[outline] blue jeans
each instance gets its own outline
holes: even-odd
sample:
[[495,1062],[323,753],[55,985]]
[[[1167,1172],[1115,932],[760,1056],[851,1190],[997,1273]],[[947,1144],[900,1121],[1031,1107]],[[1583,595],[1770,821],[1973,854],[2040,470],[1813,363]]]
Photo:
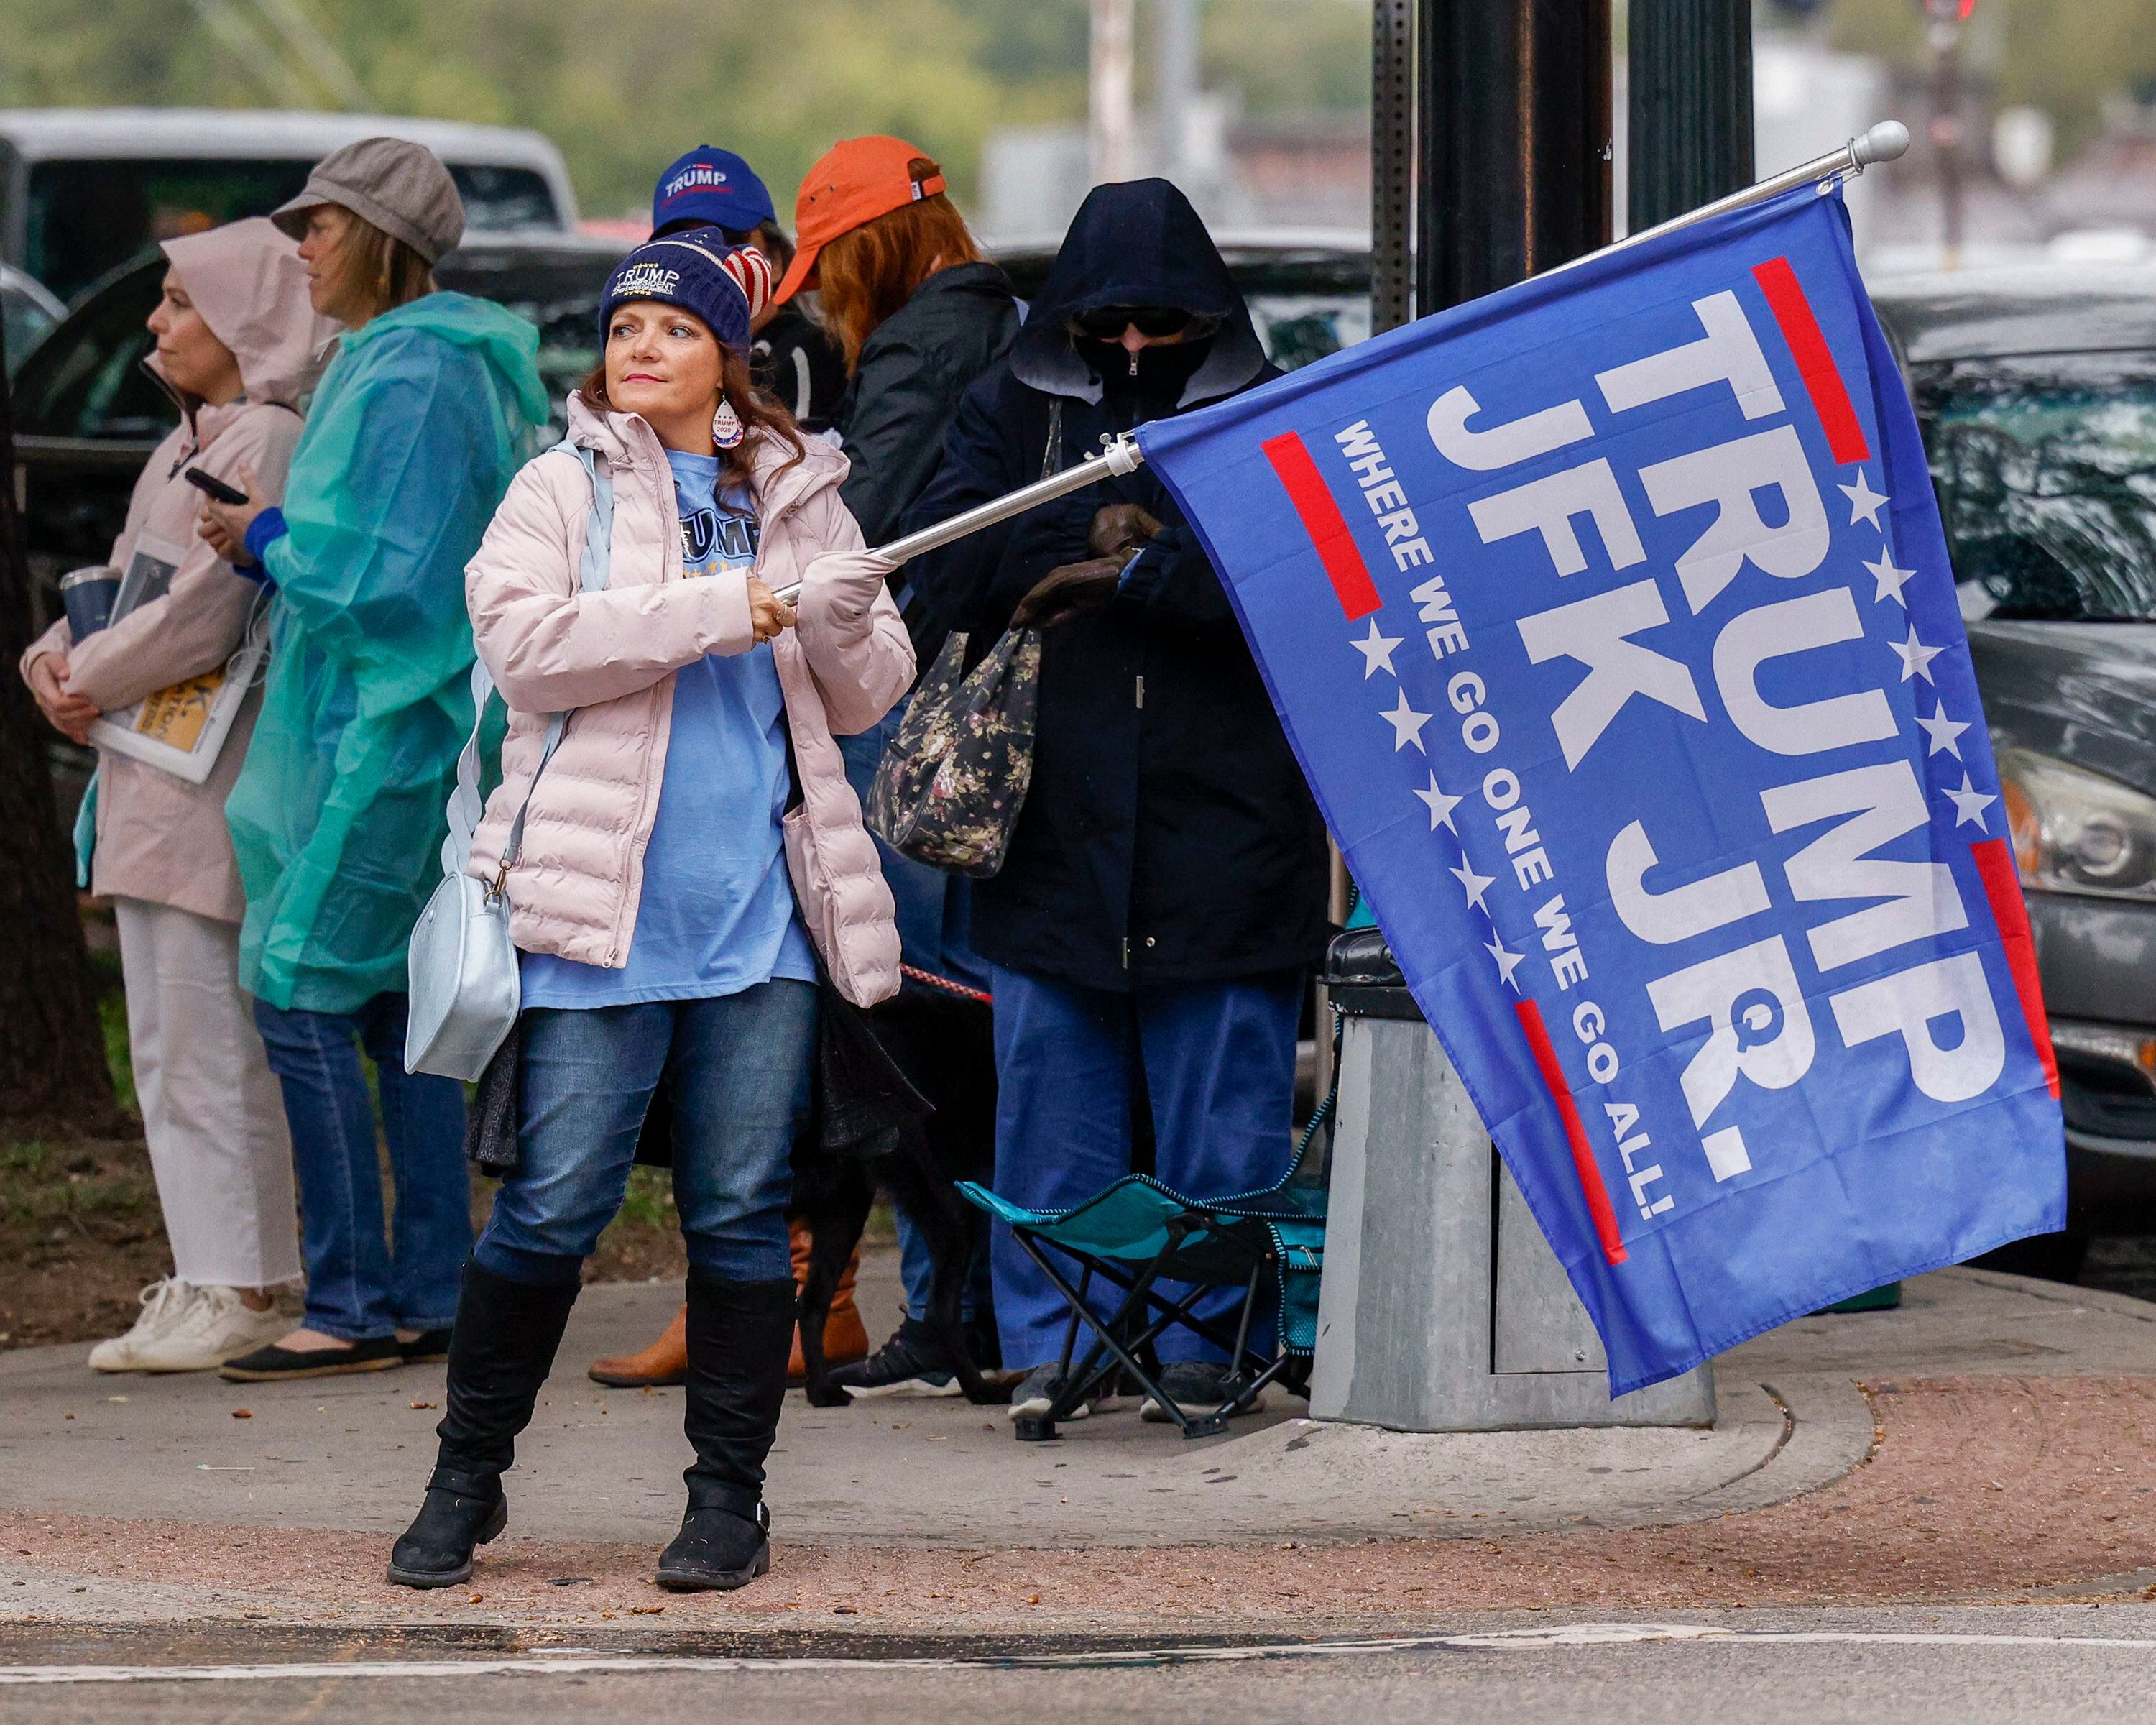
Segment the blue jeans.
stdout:
[[[894,1218],[901,1258],[903,1316],[918,1322],[927,1319],[932,1299],[935,1264],[926,1239],[916,1228],[903,1209],[894,1209]],[[962,1322],[970,1324],[984,1303],[991,1297],[988,1255],[978,1241],[962,1291],[960,1314]]]
[[[993,968],[994,1040],[998,1084],[994,1191],[1011,1201],[1037,1210],[1072,1208],[1132,1171],[1132,1106],[1141,1077],[1157,1140],[1155,1177],[1193,1199],[1221,1198],[1269,1186],[1285,1176],[1290,1159],[1296,1033],[1303,979],[1299,971],[1225,983],[1147,988],[1127,993],[1091,989],[997,967]],[[1000,1222],[992,1231],[994,1301],[1005,1365],[1026,1368],[1058,1358],[1067,1321],[1067,1306]],[[1174,1326],[1157,1338],[1162,1360],[1224,1360],[1227,1353]],[[1224,1288],[1198,1301],[1197,1312],[1224,1325],[1242,1296]],[[1250,1345],[1263,1352],[1270,1328],[1254,1326]]]
[[524,1014],[520,1086],[520,1165],[504,1179],[474,1255],[481,1268],[512,1280],[536,1284],[573,1282],[624,1200],[644,1116],[663,1076],[668,1082],[672,1110],[673,1186],[690,1263],[710,1276],[736,1281],[774,1281],[793,1274],[785,1212],[791,1193],[790,1152],[797,1126],[808,1105],[819,999],[814,984],[776,978],[726,996],[572,1009],[532,1009]]
[[[353,1013],[280,1009],[258,1000],[254,1009],[270,1069],[280,1082],[291,1137],[301,1213],[306,1327],[325,1335],[355,1341],[449,1326],[456,1311],[459,1271],[471,1245],[469,1179],[463,1152],[465,1111],[462,1087],[448,1078],[406,1073],[403,1064],[407,999],[402,993],[379,994]],[[375,1113],[359,1060],[360,1047],[374,1064],[394,1191],[394,1216],[385,1230]]]

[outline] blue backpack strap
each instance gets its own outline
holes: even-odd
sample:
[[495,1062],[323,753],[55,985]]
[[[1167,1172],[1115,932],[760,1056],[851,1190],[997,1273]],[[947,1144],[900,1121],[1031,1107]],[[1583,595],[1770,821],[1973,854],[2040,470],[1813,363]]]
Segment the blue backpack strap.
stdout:
[[580,459],[592,486],[593,495],[581,572],[581,590],[592,593],[606,588],[609,573],[611,529],[615,501],[610,470],[598,460],[596,453],[565,437],[557,448],[571,451]]

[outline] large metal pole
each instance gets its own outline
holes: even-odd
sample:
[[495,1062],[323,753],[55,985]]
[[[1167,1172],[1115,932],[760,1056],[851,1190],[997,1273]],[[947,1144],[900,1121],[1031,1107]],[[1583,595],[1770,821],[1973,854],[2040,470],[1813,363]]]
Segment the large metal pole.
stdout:
[[1627,208],[1629,231],[1645,229],[1748,185],[1754,178],[1751,0],[1631,0],[1629,25]]
[[1187,178],[1191,165],[1190,131],[1199,86],[1199,50],[1197,0],[1155,0],[1154,103],[1158,135],[1156,142],[1157,171],[1188,192]]
[[1373,333],[1392,329],[1414,316],[1415,136],[1415,0],[1374,0],[1371,151],[1371,311]]
[[1091,0],[1089,77],[1090,162],[1091,178],[1096,184],[1128,180],[1133,173],[1133,110],[1134,0]]
[[1416,280],[1417,316],[1476,298],[1607,244],[1611,235],[1610,0],[1421,0],[1417,33],[1419,182]]
[[1963,114],[1962,43],[1964,23],[1971,8],[1965,0],[1926,0],[1930,44],[1933,57],[1933,110],[1929,132],[1936,151],[1942,210],[1942,264],[1947,270],[1961,268],[1964,220],[1966,129]]

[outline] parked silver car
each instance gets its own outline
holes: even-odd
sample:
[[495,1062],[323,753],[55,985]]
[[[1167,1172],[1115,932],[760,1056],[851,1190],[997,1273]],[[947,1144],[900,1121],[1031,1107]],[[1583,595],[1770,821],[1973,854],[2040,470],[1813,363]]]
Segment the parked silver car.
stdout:
[[0,110],[0,260],[28,271],[65,302],[153,242],[271,209],[300,191],[311,165],[339,146],[372,135],[405,137],[434,150],[449,167],[464,201],[471,234],[573,230],[578,215],[561,152],[541,134],[512,127],[390,116],[297,111],[115,108]]
[[2062,1083],[2070,1169],[2070,1232],[2025,1250],[2015,1267],[2071,1276],[2090,1235],[2156,1233],[2156,270],[2041,267],[1907,278],[1873,287],[1873,299],[1907,372],[1940,501],[1974,663],[2001,771],[2012,839],[2030,913]]

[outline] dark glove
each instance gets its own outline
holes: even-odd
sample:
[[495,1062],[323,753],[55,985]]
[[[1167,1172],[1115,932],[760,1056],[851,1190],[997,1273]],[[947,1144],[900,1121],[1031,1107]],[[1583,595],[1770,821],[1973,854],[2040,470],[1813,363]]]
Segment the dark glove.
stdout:
[[1050,571],[1019,603],[1012,618],[1013,627],[1047,628],[1106,604],[1114,598],[1122,572],[1131,553],[1060,566]]
[[1123,562],[1163,531],[1163,523],[1139,505],[1122,503],[1103,506],[1094,514],[1089,533],[1089,548],[1096,557],[1116,557]]

